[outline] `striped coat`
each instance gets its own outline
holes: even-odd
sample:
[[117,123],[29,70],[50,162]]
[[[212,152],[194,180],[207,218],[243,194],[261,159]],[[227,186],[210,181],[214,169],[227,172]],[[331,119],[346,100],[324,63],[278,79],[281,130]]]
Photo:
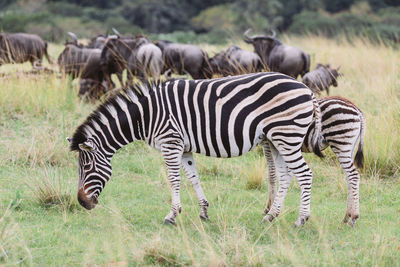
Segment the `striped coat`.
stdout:
[[[347,208],[343,222],[353,226],[359,216],[359,191],[360,175],[356,168],[363,168],[363,148],[365,135],[366,125],[365,119],[361,110],[355,105],[348,100],[340,97],[328,97],[317,100],[321,110],[321,119],[322,129],[319,136],[316,134],[314,121],[311,125],[304,140],[302,150],[305,152],[313,152],[314,148],[311,144],[318,137],[319,150],[323,150],[330,146],[338,159],[342,168],[346,175],[346,179],[348,191],[347,202]],[[269,197],[264,211],[266,214],[270,213],[274,202],[282,203],[291,181],[291,176],[288,172],[287,166],[280,157],[278,152],[273,148],[268,147],[267,156],[269,179]],[[276,189],[276,176],[279,176],[279,190]]]
[[[79,152],[80,164],[78,197],[79,201],[85,208],[92,209],[97,203],[97,199],[105,184],[111,175],[111,157],[121,147],[136,140],[143,140],[153,147],[161,151],[165,161],[172,190],[172,205],[170,213],[165,217],[165,222],[174,223],[176,215],[181,211],[180,196],[180,167],[182,166],[195,189],[200,206],[200,217],[207,218],[208,202],[201,188],[192,153],[198,153],[215,157],[232,157],[242,155],[258,145],[266,146],[270,144],[276,148],[291,170],[296,173],[302,191],[299,217],[295,225],[301,225],[308,219],[310,211],[310,197],[312,174],[301,154],[301,147],[309,126],[316,116],[316,131],[320,129],[318,105],[311,91],[301,83],[285,75],[277,73],[259,73],[209,80],[180,80],[170,81],[151,88],[145,85],[125,91],[110,99],[93,112],[82,125],[78,127],[71,141],[71,149]],[[272,220],[279,213],[273,213],[264,219]],[[318,154],[317,139],[314,139],[314,151]]]

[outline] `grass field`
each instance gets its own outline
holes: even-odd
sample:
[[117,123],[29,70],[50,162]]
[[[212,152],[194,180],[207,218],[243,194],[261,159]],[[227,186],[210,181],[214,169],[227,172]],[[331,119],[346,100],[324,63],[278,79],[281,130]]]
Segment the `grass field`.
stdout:
[[[360,218],[353,229],[341,223],[346,207],[347,188],[344,175],[332,152],[325,150],[326,157],[322,160],[313,155],[305,155],[314,173],[310,220],[301,228],[295,228],[293,224],[297,217],[300,193],[297,182],[293,182],[286,199],[282,214],[271,224],[261,224],[262,212],[267,196],[267,186],[265,181],[258,190],[249,185],[250,179],[263,176],[266,164],[261,152],[256,150],[240,158],[218,159],[194,155],[204,190],[210,203],[209,214],[211,220],[204,222],[198,218],[199,209],[194,191],[186,178],[182,179],[182,211],[176,227],[160,224],[170,208],[170,191],[163,162],[160,153],[140,142],[124,147],[113,157],[113,176],[101,194],[98,207],[88,212],[77,203],[76,196],[78,178],[77,155],[69,151],[66,137],[72,135],[75,129],[96,106],[81,102],[77,97],[77,83],[54,75],[28,76],[17,74],[22,70],[29,70],[31,66],[1,66],[0,71],[11,74],[0,79],[0,265],[71,266],[79,265],[100,266],[184,265],[209,266],[400,266],[400,52],[389,47],[372,45],[357,39],[351,44],[343,40],[335,41],[317,37],[299,39],[286,37],[283,42],[302,47],[312,55],[312,69],[317,62],[340,66],[344,75],[339,81],[339,87],[331,89],[332,94],[349,98],[363,110],[367,121],[367,129],[365,146],[366,166],[362,173],[360,189]],[[63,47],[51,45],[51,53],[55,58]],[[211,55],[224,47],[204,46]],[[252,50],[249,46],[239,43],[242,47]]]

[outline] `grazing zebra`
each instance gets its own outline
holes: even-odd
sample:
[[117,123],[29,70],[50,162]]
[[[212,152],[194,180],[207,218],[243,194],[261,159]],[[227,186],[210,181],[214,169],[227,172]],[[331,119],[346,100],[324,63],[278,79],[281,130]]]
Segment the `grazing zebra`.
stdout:
[[[359,189],[360,175],[356,168],[363,168],[363,148],[366,125],[365,119],[361,110],[347,99],[336,97],[327,97],[322,99],[317,100],[321,110],[322,117],[321,121],[322,125],[319,141],[319,148],[321,151],[330,146],[332,150],[339,160],[340,164],[346,175],[347,186],[348,190],[347,203],[347,208],[343,222],[353,226],[359,216]],[[273,146],[267,146],[265,154],[267,158],[268,165],[269,187],[269,196],[264,212],[267,214],[279,214],[281,205],[286,194],[291,181],[292,176],[288,174],[286,165]],[[310,127],[304,140],[302,150],[305,152],[312,152],[313,148],[311,145],[316,136],[314,121]],[[278,174],[279,180],[279,191],[276,190],[276,174]],[[353,156],[358,142],[358,148],[353,160]],[[271,205],[274,201],[278,201],[275,206]]]
[[[174,80],[152,87],[142,85],[126,90],[111,98],[94,111],[76,131],[70,140],[71,150],[79,152],[79,176],[78,199],[80,204],[87,209],[93,209],[101,192],[111,175],[111,158],[118,149],[135,140],[144,140],[151,146],[161,151],[167,167],[168,177],[172,191],[172,207],[164,222],[174,224],[176,215],[181,212],[180,193],[180,165],[194,186],[200,207],[200,217],[207,219],[208,202],[200,185],[199,177],[194,164],[193,152],[215,157],[234,157],[246,153],[259,144],[272,143],[289,167],[296,175],[301,187],[301,202],[299,215],[296,225],[301,226],[310,216],[310,200],[312,173],[301,154],[303,140],[312,121],[316,120],[316,132],[320,131],[319,107],[311,91],[306,86],[290,77],[279,73],[257,73],[209,80]],[[316,138],[314,151],[320,154]]]

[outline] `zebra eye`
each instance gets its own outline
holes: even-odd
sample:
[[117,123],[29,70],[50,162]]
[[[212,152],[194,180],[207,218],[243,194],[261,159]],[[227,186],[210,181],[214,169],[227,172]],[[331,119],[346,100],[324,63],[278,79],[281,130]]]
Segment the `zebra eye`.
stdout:
[[83,167],[85,171],[89,171],[92,167],[92,163],[87,163],[83,165]]

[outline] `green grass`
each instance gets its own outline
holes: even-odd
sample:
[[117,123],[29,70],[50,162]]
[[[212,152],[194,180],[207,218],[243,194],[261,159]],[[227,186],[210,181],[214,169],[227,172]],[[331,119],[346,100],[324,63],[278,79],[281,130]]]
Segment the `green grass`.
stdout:
[[[363,110],[367,119],[366,154],[366,167],[360,185],[360,217],[354,229],[341,223],[346,207],[347,190],[344,176],[336,160],[328,150],[326,159],[322,160],[313,155],[305,155],[314,173],[310,220],[300,229],[293,227],[298,211],[300,190],[296,182],[292,183],[281,215],[271,224],[262,224],[261,219],[267,196],[267,185],[256,177],[263,172],[261,152],[256,150],[239,158],[217,159],[194,155],[203,187],[210,204],[209,212],[210,220],[205,223],[198,218],[199,210],[196,197],[187,178],[182,178],[182,213],[177,220],[177,227],[163,225],[162,221],[170,208],[170,191],[161,154],[140,141],[125,147],[112,158],[113,176],[101,194],[98,207],[91,211],[85,211],[76,201],[77,177],[77,155],[69,151],[66,139],[93,109],[93,105],[80,102],[77,97],[77,83],[54,76],[16,76],[17,71],[30,69],[29,65],[0,67],[0,71],[10,72],[10,76],[0,80],[0,265],[12,265],[22,262],[27,265],[43,266],[78,265],[140,266],[144,265],[251,266],[287,265],[298,266],[400,266],[400,183],[399,175],[400,155],[399,118],[400,53],[384,46],[377,47],[361,42],[351,45],[345,42],[339,44],[322,38],[294,39],[287,38],[286,42],[303,47],[313,55],[313,62],[328,62],[335,66],[341,64],[344,74],[333,93],[349,98]],[[222,48],[204,45],[211,54]],[[52,55],[56,56],[61,47],[51,46]]]

